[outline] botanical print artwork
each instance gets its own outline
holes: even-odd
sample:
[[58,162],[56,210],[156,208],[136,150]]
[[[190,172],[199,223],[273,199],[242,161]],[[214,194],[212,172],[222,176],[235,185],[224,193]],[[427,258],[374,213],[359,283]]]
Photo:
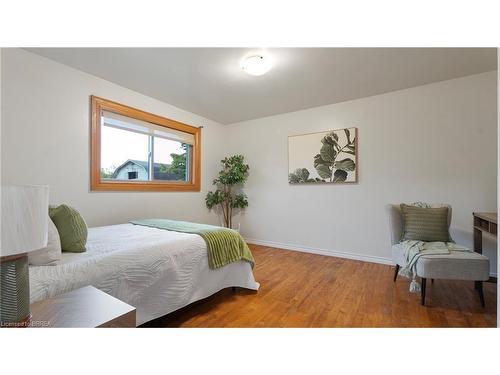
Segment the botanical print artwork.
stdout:
[[289,184],[312,183],[348,183],[357,182],[357,144],[356,140],[357,134],[357,128],[352,128],[340,129],[331,131],[294,136],[289,136]]

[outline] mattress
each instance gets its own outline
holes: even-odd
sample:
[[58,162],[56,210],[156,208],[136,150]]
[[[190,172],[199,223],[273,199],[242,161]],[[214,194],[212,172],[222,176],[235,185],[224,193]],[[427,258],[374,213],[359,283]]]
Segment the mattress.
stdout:
[[87,247],[87,251],[83,253],[63,253],[61,261],[55,266],[30,266],[30,293],[31,303],[89,285],[93,286],[137,308],[137,325],[170,313],[193,302],[207,297],[225,288],[234,286],[255,290],[259,289],[259,284],[255,281],[250,263],[242,261],[235,262],[215,270],[209,269],[206,244],[199,235],[182,233],[130,224],[117,225],[89,228]]

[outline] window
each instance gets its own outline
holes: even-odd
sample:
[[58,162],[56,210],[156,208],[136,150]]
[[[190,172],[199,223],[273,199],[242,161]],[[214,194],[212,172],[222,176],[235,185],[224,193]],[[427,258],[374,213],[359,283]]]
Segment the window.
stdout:
[[200,137],[201,129],[158,116],[103,99],[92,96],[91,177],[91,190],[133,190],[156,191],[200,191]]

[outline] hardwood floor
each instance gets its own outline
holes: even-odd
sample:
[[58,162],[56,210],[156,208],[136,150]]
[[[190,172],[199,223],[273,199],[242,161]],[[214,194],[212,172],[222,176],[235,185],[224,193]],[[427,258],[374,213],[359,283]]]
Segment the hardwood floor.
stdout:
[[408,292],[409,281],[401,276],[393,283],[393,267],[384,265],[284,250],[254,245],[250,245],[256,261],[254,274],[261,287],[258,292],[240,289],[233,292],[230,288],[166,316],[144,324],[148,327],[496,327],[496,284],[484,283],[486,308],[482,308],[473,282],[438,280],[427,285],[427,306],[420,306],[420,294],[412,294]]

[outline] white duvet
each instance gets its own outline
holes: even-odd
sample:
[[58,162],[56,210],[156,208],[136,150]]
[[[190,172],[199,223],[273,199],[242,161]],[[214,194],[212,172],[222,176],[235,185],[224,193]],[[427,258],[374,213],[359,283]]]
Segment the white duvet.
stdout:
[[196,301],[207,297],[224,288],[234,286],[257,290],[260,286],[255,280],[249,263],[242,261],[233,263],[215,270],[209,270],[206,244],[199,235],[181,233],[129,224],[89,228],[87,251],[83,253],[63,253],[61,262],[54,266],[30,266],[30,281],[31,303],[85,286],[91,285],[137,308],[137,325],[141,324],[169,313]]

